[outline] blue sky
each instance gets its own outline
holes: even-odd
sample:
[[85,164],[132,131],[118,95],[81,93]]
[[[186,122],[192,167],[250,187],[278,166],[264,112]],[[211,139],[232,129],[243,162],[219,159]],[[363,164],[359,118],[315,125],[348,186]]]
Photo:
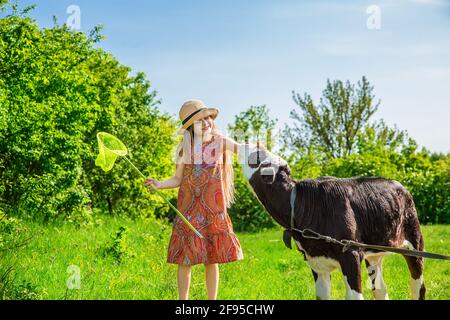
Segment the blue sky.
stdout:
[[[94,25],[103,24],[106,38],[100,46],[115,55],[123,64],[131,66],[135,71],[144,71],[162,100],[162,109],[176,116],[182,103],[189,98],[201,98],[207,105],[219,107],[221,114],[216,122],[224,131],[236,114],[252,105],[266,104],[271,110],[270,117],[279,119],[279,127],[292,123],[288,113],[296,107],[292,99],[292,90],[311,94],[317,101],[328,78],[355,81],[365,75],[374,86],[376,97],[382,100],[376,118],[384,118],[388,124],[404,129],[423,146],[433,151],[450,152],[450,0],[319,1],[249,0],[233,1],[229,0],[157,1],[131,0],[127,1],[27,0],[20,4],[38,3],[33,15],[42,27],[52,26],[52,15],[57,16],[60,23],[64,23],[69,15],[65,11],[70,4],[78,5],[81,10],[81,31],[89,31]],[[369,5],[377,5],[381,11],[381,30],[369,30],[365,24],[369,16],[366,11]]]

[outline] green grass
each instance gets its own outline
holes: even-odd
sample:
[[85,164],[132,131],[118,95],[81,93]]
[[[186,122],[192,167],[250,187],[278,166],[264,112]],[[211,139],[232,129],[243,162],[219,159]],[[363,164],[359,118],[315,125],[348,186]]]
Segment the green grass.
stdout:
[[[25,224],[29,232],[35,235],[29,245],[6,256],[3,262],[15,264],[15,281],[32,283],[37,289],[41,299],[177,299],[176,266],[166,263],[167,247],[171,228],[155,221],[134,221],[122,219],[104,218],[93,226],[78,228],[70,224],[59,226],[44,226],[32,223]],[[281,239],[281,229],[273,229],[255,234],[238,234],[244,251],[244,260],[227,264],[221,265],[219,299],[315,299],[313,278],[310,270],[300,254],[295,250],[287,250]],[[384,258],[384,276],[391,299],[409,299],[409,274],[403,258],[397,255],[392,255]],[[428,299],[450,299],[450,261],[427,260],[425,264],[425,277]],[[427,251],[450,254],[450,226],[422,226]],[[191,299],[206,299],[206,292],[204,277],[204,267],[200,265],[193,268],[191,291]],[[111,247],[112,239],[121,226],[125,227],[127,237],[121,242],[118,250],[124,254],[120,264],[112,254],[105,254],[107,247]],[[67,270],[70,265],[78,266],[81,271],[81,289],[68,290],[67,282],[70,276]],[[344,285],[340,272],[334,272],[332,276],[332,299],[341,299],[345,298]],[[367,271],[363,268],[364,299],[372,299]]]

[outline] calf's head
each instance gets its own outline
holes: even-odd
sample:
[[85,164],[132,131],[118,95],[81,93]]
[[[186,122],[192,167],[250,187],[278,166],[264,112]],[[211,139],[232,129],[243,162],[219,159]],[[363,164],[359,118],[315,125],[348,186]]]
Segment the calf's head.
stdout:
[[238,158],[239,162],[243,168],[243,173],[248,180],[254,183],[273,184],[277,178],[285,178],[283,175],[289,174],[288,164],[285,160],[267,150],[263,147],[252,144],[245,144],[240,146],[238,154]]

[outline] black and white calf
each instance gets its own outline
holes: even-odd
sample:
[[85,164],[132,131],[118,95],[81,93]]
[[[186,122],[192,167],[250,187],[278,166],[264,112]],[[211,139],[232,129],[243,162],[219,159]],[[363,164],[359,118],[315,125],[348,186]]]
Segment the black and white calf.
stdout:
[[[287,162],[267,150],[251,145],[241,145],[239,152],[239,159],[245,175],[257,197],[271,216],[281,225],[287,229],[292,225],[299,229],[310,229],[339,240],[344,239],[375,245],[412,248],[418,250],[423,250],[424,244],[413,200],[409,192],[398,182],[381,178],[360,177],[345,179],[327,177],[297,181],[293,181]],[[337,268],[341,270],[345,280],[347,299],[363,299],[361,280],[361,265],[364,259],[372,284],[372,288],[375,299],[388,299],[387,289],[382,276],[382,260],[385,252],[366,251],[360,248],[350,248],[343,253],[341,246],[320,240],[307,239],[294,232],[293,237],[299,250],[303,252],[305,259],[312,270],[316,286],[316,298],[321,299],[330,299],[330,273]],[[411,276],[410,288],[413,299],[424,299],[426,290],[423,279],[423,258],[404,256],[409,268]],[[291,222],[291,192],[294,188],[294,214]]]

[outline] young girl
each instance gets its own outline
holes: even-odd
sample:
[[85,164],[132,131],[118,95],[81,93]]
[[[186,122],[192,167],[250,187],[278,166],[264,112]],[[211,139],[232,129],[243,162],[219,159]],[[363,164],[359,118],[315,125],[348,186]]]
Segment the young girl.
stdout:
[[179,297],[184,300],[188,299],[191,275],[191,266],[197,264],[204,264],[205,268],[208,299],[215,300],[217,296],[219,277],[218,264],[241,260],[243,255],[239,241],[234,233],[227,209],[234,200],[234,190],[232,161],[233,153],[237,153],[239,145],[231,139],[223,136],[215,125],[214,120],[218,114],[218,110],[214,108],[208,108],[199,100],[188,100],[182,106],[179,113],[182,124],[183,139],[177,148],[176,154],[177,162],[175,176],[162,182],[151,178],[146,180],[146,184],[161,189],[180,187],[178,194],[178,209],[185,217],[205,239],[201,239],[177,216],[175,220],[169,245],[167,262],[178,264],[178,285]]

